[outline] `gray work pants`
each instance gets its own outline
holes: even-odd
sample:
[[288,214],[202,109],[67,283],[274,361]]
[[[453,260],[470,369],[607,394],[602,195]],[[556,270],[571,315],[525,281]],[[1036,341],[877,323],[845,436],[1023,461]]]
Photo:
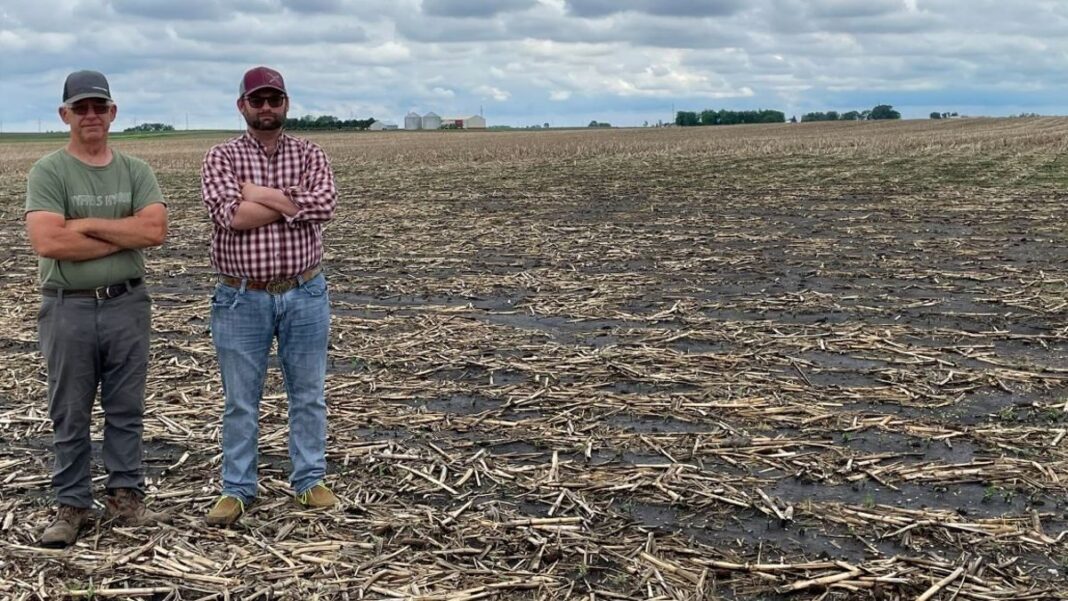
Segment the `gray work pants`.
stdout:
[[144,395],[149,347],[151,303],[145,285],[141,284],[115,298],[100,300],[91,297],[43,296],[38,318],[40,347],[47,364],[49,411],[53,423],[55,460],[52,486],[58,503],[83,508],[92,507],[90,471],[90,424],[93,402],[99,386],[105,420],[102,459],[108,475],[107,489],[128,488],[144,491],[142,448]]

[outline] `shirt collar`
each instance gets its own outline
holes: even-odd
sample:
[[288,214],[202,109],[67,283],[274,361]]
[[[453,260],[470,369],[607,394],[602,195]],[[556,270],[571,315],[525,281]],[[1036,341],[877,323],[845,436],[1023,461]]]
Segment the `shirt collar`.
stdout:
[[[266,155],[266,150],[263,144],[246,130],[241,138],[245,141],[245,143],[258,150],[262,153]],[[277,154],[285,149],[289,136],[284,131],[279,137],[278,143],[275,152]]]

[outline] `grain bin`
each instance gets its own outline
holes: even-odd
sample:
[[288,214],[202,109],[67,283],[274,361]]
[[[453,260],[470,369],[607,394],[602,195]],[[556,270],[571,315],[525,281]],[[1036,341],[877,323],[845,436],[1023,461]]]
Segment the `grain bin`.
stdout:
[[442,122],[440,116],[432,112],[427,112],[422,118],[422,129],[431,130],[436,130],[441,128]]

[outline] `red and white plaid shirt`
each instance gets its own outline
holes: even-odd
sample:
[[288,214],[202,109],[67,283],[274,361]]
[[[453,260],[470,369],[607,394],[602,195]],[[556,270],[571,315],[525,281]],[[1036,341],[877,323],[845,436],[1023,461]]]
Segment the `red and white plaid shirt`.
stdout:
[[[211,148],[205,156],[202,167],[202,196],[214,224],[211,249],[212,266],[220,273],[253,280],[266,281],[293,277],[320,263],[323,254],[321,233],[323,224],[332,219],[336,206],[337,194],[328,157],[317,144],[285,134],[280,135],[274,156],[268,156],[263,145],[247,133]],[[283,190],[299,210],[296,214],[251,230],[233,230],[231,224],[241,199],[241,187],[244,182]]]

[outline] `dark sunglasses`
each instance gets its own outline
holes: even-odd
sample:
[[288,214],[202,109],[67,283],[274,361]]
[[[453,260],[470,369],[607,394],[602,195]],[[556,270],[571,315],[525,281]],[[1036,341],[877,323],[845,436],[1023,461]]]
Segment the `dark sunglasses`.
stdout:
[[245,101],[253,108],[262,108],[266,102],[271,108],[277,108],[282,106],[286,98],[286,95],[272,95],[274,96],[262,97],[245,96]]
[[102,103],[86,103],[71,105],[67,105],[68,110],[79,116],[85,116],[92,110],[93,113],[97,115],[104,115],[110,110],[111,104],[106,102]]

